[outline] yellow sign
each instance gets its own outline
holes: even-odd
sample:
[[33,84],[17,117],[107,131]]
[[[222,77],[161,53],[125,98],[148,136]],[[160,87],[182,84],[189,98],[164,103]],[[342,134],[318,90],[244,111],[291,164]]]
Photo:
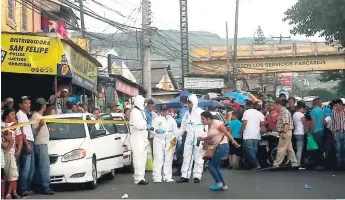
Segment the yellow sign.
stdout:
[[[244,59],[239,59],[237,65],[241,72],[245,74],[257,74],[275,72],[294,72],[317,71],[321,71],[334,70],[345,69],[345,60],[344,55],[327,55],[323,56],[314,56],[292,57],[268,58]],[[228,73],[228,67],[225,60],[212,60],[208,61],[193,61],[193,73],[200,74],[221,74]]]
[[75,73],[83,78],[95,83],[97,82],[98,68],[96,64],[95,64],[89,59],[84,56],[80,53],[73,49],[69,44],[65,43],[63,43],[63,44],[70,67],[72,68],[72,72]]
[[34,74],[57,75],[57,64],[61,62],[61,57],[63,50],[62,44],[59,38],[54,38],[34,36],[23,35],[15,34],[1,34],[1,59],[2,63],[1,70],[3,72],[19,73],[30,74]]

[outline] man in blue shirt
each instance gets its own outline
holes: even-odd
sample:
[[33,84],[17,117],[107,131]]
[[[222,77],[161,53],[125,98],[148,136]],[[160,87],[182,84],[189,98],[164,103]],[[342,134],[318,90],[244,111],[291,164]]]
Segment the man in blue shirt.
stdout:
[[[158,116],[157,113],[154,112],[155,106],[154,102],[152,102],[154,101],[150,99],[147,101],[147,105],[144,111],[146,116],[147,125],[150,127],[152,124],[152,120],[156,117]],[[153,139],[151,131],[149,129],[148,134],[148,139],[150,143],[151,151],[152,153],[153,151]]]
[[318,144],[319,148],[320,152],[321,151],[323,150],[324,138],[324,115],[323,111],[321,107],[322,103],[320,99],[321,98],[317,98],[313,100],[313,108],[311,112],[312,122],[311,130],[313,134],[314,138]]
[[[177,159],[176,164],[177,162],[177,172],[176,170],[173,174],[173,176],[181,176],[181,169],[183,160],[184,144],[184,143],[186,136],[185,132],[182,137],[182,141],[180,141],[176,148],[176,153]],[[185,96],[180,96],[180,103],[182,107],[179,112],[178,118],[176,120],[178,127],[180,128],[182,120],[183,117],[188,110],[187,99],[189,97]]]

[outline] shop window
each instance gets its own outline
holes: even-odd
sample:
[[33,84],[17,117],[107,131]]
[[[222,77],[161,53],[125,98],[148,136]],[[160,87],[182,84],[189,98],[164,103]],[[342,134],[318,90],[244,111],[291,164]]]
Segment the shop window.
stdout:
[[8,24],[11,28],[16,29],[15,18],[15,0],[7,0],[7,6],[8,4],[7,9],[8,7],[7,14],[7,26]]
[[22,0],[22,29],[23,31],[27,31],[28,29],[28,16],[27,5],[25,1],[26,0]]

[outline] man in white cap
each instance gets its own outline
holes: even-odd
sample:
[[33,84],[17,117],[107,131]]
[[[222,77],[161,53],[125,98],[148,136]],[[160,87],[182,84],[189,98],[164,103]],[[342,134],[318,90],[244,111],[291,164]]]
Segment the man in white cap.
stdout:
[[204,150],[202,150],[203,145],[201,143],[197,138],[206,136],[205,128],[201,120],[201,114],[204,110],[198,107],[198,99],[195,94],[191,94],[187,100],[188,110],[182,118],[181,127],[179,131],[178,137],[175,138],[175,142],[181,136],[182,136],[185,131],[187,132],[185,143],[184,145],[183,162],[181,170],[181,179],[176,182],[179,183],[184,183],[188,182],[191,175],[193,163],[194,163],[194,167],[193,172],[194,183],[199,183],[201,179],[202,175],[204,160],[203,161]]
[[67,90],[66,88],[61,91],[63,92],[57,91],[56,94],[51,96],[49,100],[49,104],[55,106],[57,115],[58,114],[61,114],[67,112],[67,107],[66,103],[68,102],[68,88]]
[[10,97],[6,99],[6,106],[9,108],[13,108],[14,102],[13,98]]

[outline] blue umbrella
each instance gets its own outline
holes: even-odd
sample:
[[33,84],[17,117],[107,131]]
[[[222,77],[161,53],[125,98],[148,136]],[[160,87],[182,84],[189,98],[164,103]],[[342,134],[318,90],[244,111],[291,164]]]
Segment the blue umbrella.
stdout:
[[241,105],[244,105],[244,101],[250,98],[248,98],[248,97],[240,93],[236,92],[227,92],[229,93],[225,93],[224,96],[227,97],[233,98],[237,100],[235,101]]
[[[198,99],[198,106],[204,108],[202,107],[215,108],[220,108],[225,106],[219,102],[214,100]],[[173,100],[168,103],[167,104],[168,108],[181,108],[180,99],[180,95]]]
[[198,106],[204,108],[204,107],[211,108],[221,108],[225,106],[221,103],[217,101],[213,100],[202,99],[198,99]]

